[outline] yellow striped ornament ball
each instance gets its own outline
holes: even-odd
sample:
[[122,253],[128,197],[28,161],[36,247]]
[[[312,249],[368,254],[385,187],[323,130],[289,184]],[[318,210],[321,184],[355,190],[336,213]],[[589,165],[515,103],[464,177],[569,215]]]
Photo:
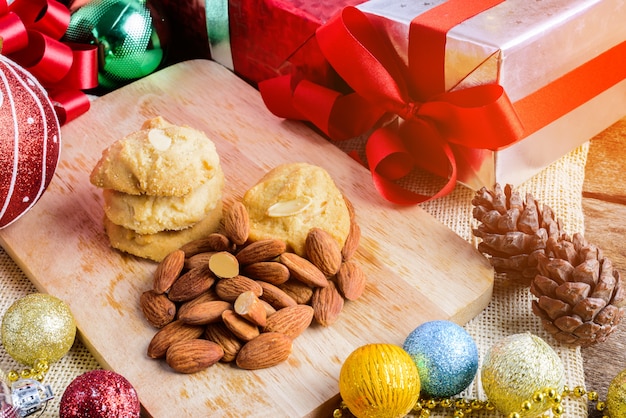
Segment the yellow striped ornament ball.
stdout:
[[368,344],[358,348],[349,355],[342,366],[339,378],[339,390],[344,402],[352,414],[359,418],[383,418],[404,417],[415,406],[420,394],[420,382],[417,367],[409,354],[400,347],[392,344]]

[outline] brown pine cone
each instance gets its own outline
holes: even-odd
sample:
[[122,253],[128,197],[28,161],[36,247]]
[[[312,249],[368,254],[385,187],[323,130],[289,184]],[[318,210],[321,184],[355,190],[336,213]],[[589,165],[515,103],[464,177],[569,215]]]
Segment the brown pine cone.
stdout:
[[595,343],[604,341],[615,329],[626,311],[626,292],[618,271],[613,269],[611,261],[604,256],[598,248],[590,244],[579,234],[575,234],[572,239],[558,240],[550,238],[547,243],[547,255],[538,254],[538,266],[539,274],[533,279],[530,290],[537,299],[532,301],[532,310],[542,321],[544,328],[558,341],[568,345],[585,347]]
[[552,209],[546,205],[540,205],[529,192],[525,200],[508,184],[503,188],[497,183],[494,190],[490,191],[483,187],[475,195],[472,201],[473,207],[473,217],[482,223],[473,231],[474,235],[482,239],[478,246],[478,250],[489,256],[490,261],[496,272],[506,273],[508,278],[523,280],[531,280],[537,273],[537,258],[539,254],[545,255],[546,242],[549,238],[560,239],[565,237],[560,220],[556,220]]

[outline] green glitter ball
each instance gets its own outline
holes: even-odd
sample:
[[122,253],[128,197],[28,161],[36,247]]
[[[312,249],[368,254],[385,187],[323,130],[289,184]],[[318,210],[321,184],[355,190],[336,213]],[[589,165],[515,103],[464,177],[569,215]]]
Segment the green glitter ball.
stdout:
[[66,354],[73,344],[76,334],[76,326],[69,307],[61,300],[53,296],[40,293],[34,293],[21,298],[12,304],[3,316],[2,325],[2,343],[10,356],[17,361],[28,366],[32,366],[39,360],[44,360],[50,363],[56,362]]

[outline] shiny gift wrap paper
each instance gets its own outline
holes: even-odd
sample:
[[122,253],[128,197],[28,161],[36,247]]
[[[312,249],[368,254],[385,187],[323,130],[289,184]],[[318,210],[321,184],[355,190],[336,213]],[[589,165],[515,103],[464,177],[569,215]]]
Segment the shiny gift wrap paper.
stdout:
[[[502,86],[513,103],[521,107],[527,99],[548,86],[553,85],[591,61],[612,50],[613,54],[599,64],[593,75],[570,80],[567,87],[532,109],[531,117],[522,118],[522,122],[529,131],[521,141],[501,150],[474,149],[458,146],[454,147],[459,172],[457,180],[474,189],[484,186],[492,187],[495,182],[519,185],[555,160],[589,139],[624,115],[626,107],[626,83],[623,76],[612,74],[626,63],[626,24],[626,4],[618,0],[546,0],[538,2],[529,2],[525,0],[507,0],[460,23],[446,33],[444,77],[446,91],[459,90],[472,86],[495,83]],[[412,19],[441,5],[447,1],[411,2],[395,0],[371,0],[357,6],[388,37],[399,56],[407,62],[409,26]],[[556,107],[571,100],[575,104],[577,92],[590,83],[608,80],[610,73],[613,81],[599,88],[598,94],[585,100],[565,114],[550,120],[546,117]]]

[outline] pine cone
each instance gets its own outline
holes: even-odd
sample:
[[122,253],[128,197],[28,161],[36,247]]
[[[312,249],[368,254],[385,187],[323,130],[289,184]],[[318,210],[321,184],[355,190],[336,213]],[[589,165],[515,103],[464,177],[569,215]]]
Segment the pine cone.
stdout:
[[546,249],[549,255],[539,254],[537,260],[539,273],[532,282],[530,292],[538,298],[532,302],[532,310],[542,321],[544,327],[557,341],[569,345],[585,347],[598,342],[603,342],[615,329],[626,311],[626,292],[618,271],[613,269],[611,261],[595,246],[590,244],[579,234],[575,234],[571,240],[567,239],[558,241],[552,238],[548,240]]
[[497,273],[506,273],[508,278],[530,280],[537,274],[537,259],[539,254],[545,255],[546,243],[549,238],[560,239],[565,237],[560,220],[556,220],[552,209],[546,205],[540,205],[529,192],[526,196],[525,202],[519,193],[513,190],[512,186],[507,184],[504,189],[497,183],[493,192],[483,187],[475,195],[472,201],[473,207],[473,217],[482,223],[473,231],[474,235],[482,239],[478,246],[478,250],[489,256],[491,263]]

